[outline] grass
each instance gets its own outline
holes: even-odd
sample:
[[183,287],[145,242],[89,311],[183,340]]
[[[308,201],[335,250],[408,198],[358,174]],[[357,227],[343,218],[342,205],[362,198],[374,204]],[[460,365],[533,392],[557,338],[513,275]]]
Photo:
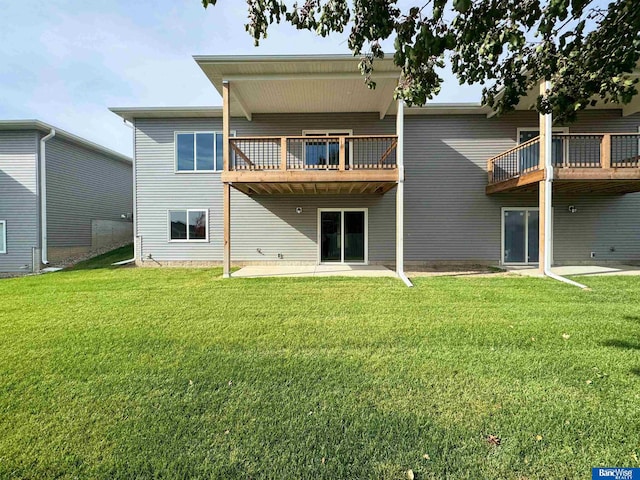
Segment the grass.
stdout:
[[[221,280],[219,269],[105,269],[71,271],[0,281],[0,478],[216,478],[403,479],[411,469],[416,479],[539,479],[590,478],[591,466],[640,466],[640,279],[629,277],[587,277],[591,292],[536,278],[419,278],[411,290],[395,279],[318,278]],[[499,446],[486,441],[490,434],[500,439]]]

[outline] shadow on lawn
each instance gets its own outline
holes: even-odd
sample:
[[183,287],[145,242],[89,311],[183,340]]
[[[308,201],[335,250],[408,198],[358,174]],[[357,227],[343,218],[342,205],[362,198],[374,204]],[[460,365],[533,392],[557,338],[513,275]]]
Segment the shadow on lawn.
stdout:
[[625,340],[612,339],[612,340],[603,341],[602,345],[604,346],[617,348],[631,350],[640,350],[640,344],[636,343],[629,342]]

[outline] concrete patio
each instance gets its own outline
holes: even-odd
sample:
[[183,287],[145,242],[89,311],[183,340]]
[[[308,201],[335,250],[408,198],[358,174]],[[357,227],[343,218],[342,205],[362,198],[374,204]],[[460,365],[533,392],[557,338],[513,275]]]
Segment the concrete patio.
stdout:
[[345,265],[338,264],[334,265],[314,265],[292,266],[267,266],[263,265],[249,266],[244,267],[230,275],[235,278],[285,277],[316,277],[337,276],[360,277],[395,277],[396,273],[383,266],[373,265]]
[[[561,276],[610,276],[615,275],[636,276],[640,275],[640,266],[626,265],[580,265],[578,266],[560,266],[552,268],[552,272]],[[512,273],[524,276],[530,276],[535,277],[542,276],[537,266],[510,266],[508,267],[503,267],[508,273]]]

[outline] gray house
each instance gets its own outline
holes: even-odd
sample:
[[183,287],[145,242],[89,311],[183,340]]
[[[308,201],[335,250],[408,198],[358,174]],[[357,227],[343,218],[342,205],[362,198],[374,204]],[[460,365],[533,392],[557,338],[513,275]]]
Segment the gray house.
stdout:
[[27,120],[23,121],[0,121],[0,272],[33,272],[50,263],[108,245],[121,243],[132,237],[132,163],[130,158],[39,121]]
[[[537,264],[544,254],[556,264],[640,261],[640,193],[639,135],[640,105],[607,105],[581,112],[575,124],[551,127],[549,119],[528,109],[535,91],[513,113],[498,117],[480,104],[455,104],[408,108],[392,98],[400,73],[390,60],[377,61],[374,76],[378,88],[366,89],[353,56],[318,56],[198,57],[194,58],[224,100],[221,108],[113,108],[114,112],[135,126],[134,160],[136,261],[140,265],[204,265],[224,263],[226,275],[231,265],[264,263],[295,264],[343,263],[358,264],[396,264],[400,273],[403,266],[448,263],[502,264]],[[544,221],[545,181],[554,174],[550,228]]]

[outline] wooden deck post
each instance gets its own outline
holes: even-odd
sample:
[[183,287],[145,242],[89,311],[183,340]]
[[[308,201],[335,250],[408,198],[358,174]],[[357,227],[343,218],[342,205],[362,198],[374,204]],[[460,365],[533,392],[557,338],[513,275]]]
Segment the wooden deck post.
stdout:
[[287,170],[287,138],[282,136],[281,141],[281,161],[280,170],[285,171]]
[[[230,193],[231,187],[230,183],[224,181],[223,189],[223,278],[230,278],[231,258],[230,230],[231,226],[231,212],[230,203],[231,197]],[[230,103],[230,85],[228,81],[223,81],[223,168],[224,172],[230,172]]]
[[601,168],[606,169],[611,169],[611,134],[604,134],[601,141],[600,152],[600,163]]
[[[545,173],[545,175],[539,183],[539,253],[538,257],[539,263],[539,271],[544,274],[544,262],[546,254],[545,244],[546,230],[546,209],[546,171],[545,172],[546,165],[545,147],[547,139],[547,131],[546,124],[548,117],[547,115],[539,114],[539,170]],[[539,91],[540,95],[546,94],[546,84],[545,80],[540,80]]]
[[346,157],[346,150],[345,145],[346,141],[345,137],[341,136],[339,139],[339,171],[345,171]]

